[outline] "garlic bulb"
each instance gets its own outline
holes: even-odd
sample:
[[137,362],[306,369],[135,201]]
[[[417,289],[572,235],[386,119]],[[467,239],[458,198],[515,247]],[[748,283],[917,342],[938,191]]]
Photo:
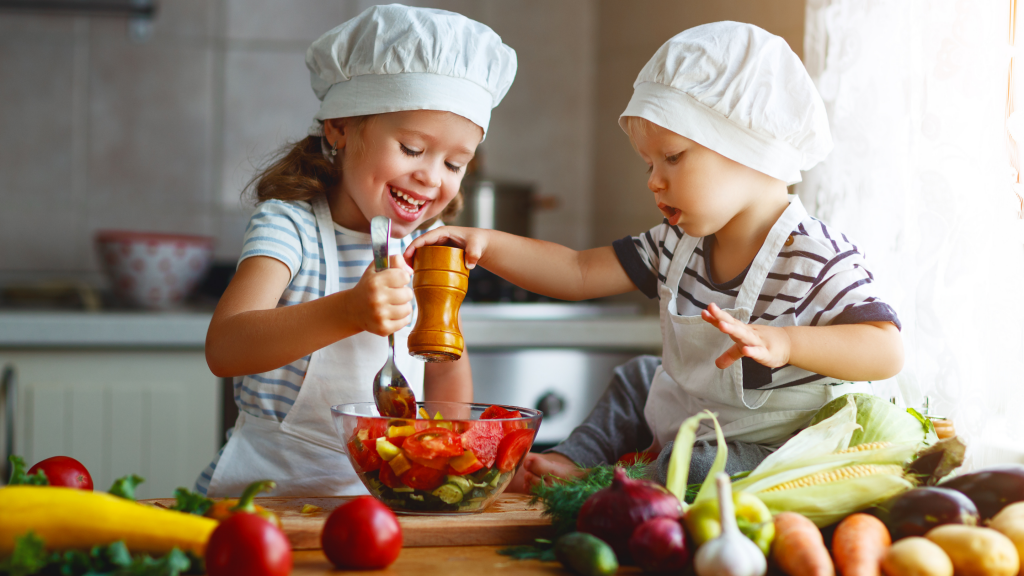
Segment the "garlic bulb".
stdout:
[[725,472],[717,474],[716,479],[721,525],[722,530],[720,535],[701,546],[697,552],[695,559],[695,566],[698,576],[765,576],[767,568],[767,563],[764,555],[755,543],[741,533],[737,527],[734,511],[730,478]]

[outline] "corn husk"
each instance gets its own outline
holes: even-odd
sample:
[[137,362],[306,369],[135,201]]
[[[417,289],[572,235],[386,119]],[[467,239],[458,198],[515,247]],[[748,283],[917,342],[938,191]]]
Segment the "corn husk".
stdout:
[[[865,509],[912,488],[915,484],[903,474],[903,466],[911,460],[920,446],[920,441],[880,444],[873,449],[847,451],[852,435],[861,428],[857,423],[857,405],[852,397],[848,397],[845,405],[830,417],[800,432],[767,458],[745,478],[735,483],[735,489],[750,492],[760,497],[774,514],[785,511],[797,512],[806,516],[820,526],[827,526],[851,514]],[[819,473],[834,471],[840,479],[815,485],[776,491],[769,491],[774,487]],[[858,465],[880,465],[880,473],[850,478],[843,478],[844,469]]]
[[[857,423],[857,405],[852,397],[848,397],[845,405],[829,417],[797,434],[767,458],[746,477],[733,483],[734,490],[752,493],[760,498],[773,514],[790,511],[805,515],[819,526],[825,526],[912,488],[915,484],[903,474],[903,466],[911,460],[920,446],[920,442],[887,443],[855,451],[846,451],[854,434],[861,428]],[[683,500],[695,433],[700,421],[710,418],[714,423],[719,447],[711,472],[702,485],[697,500],[715,496],[713,473],[725,469],[727,451],[721,429],[713,414],[701,413],[683,422],[677,435],[670,462],[668,488]],[[835,480],[814,485],[775,491],[768,491],[775,487],[822,472],[834,472]],[[858,477],[846,477],[850,467],[859,465],[880,465],[878,472]]]

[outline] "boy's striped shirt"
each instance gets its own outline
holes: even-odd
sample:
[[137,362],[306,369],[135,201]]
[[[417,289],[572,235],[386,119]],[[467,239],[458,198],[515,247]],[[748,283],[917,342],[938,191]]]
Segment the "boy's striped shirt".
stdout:
[[[818,326],[859,323],[871,321],[890,321],[900,328],[900,322],[894,309],[879,299],[874,290],[873,277],[860,250],[844,235],[809,215],[792,232],[772,266],[758,297],[750,323],[784,326]],[[613,246],[621,264],[636,286],[650,298],[658,298],[658,285],[665,284],[673,249],[684,234],[680,228],[665,221],[637,237],[627,237],[614,242]],[[747,270],[730,280],[719,283],[712,281],[709,258],[713,258],[713,235],[701,239],[690,258],[678,287],[677,313],[683,316],[697,316],[712,302],[724,309],[733,308]],[[774,389],[818,381],[826,378],[789,366],[770,370],[745,357],[743,361],[744,388]]]

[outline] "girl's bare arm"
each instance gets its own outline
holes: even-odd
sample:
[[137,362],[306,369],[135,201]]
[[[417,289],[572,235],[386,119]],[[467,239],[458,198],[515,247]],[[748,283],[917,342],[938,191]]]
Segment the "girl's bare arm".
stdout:
[[409,274],[405,268],[390,269],[376,274],[370,267],[354,288],[304,303],[278,308],[277,304],[290,280],[289,268],[277,259],[263,256],[255,256],[242,261],[214,313],[206,338],[206,357],[211,370],[218,377],[228,377],[259,373],[281,367],[337,341],[363,331],[384,335],[392,333],[408,323],[411,307],[412,291],[408,288]]
[[604,247],[581,251],[577,251],[554,243],[521,237],[497,231],[471,228],[443,227],[424,234],[413,242],[404,255],[410,264],[416,249],[423,246],[438,244],[455,245],[466,249],[466,264],[471,268],[478,264],[516,285],[536,293],[563,300],[582,300],[624,293],[637,289],[623,269],[611,247]]

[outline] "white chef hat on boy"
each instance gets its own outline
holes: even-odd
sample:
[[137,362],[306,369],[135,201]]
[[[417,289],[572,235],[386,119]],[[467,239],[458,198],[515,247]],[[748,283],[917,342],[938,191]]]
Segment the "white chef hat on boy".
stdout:
[[407,110],[436,110],[452,112],[468,119],[487,131],[491,110],[501,101],[513,81],[517,67],[516,53],[488,26],[452,12],[393,4],[368,8],[356,17],[331,30],[312,43],[306,54],[306,63],[311,75],[312,88],[322,104],[308,133],[314,136],[323,136],[322,120]]
[[823,102],[801,61],[783,39],[753,25],[734,22],[719,22],[695,27],[678,34],[666,42],[643,68],[634,83],[634,94],[619,120],[620,126],[626,130],[625,116],[638,116],[690,139],[728,158],[790,184],[802,181],[800,171],[809,169],[822,160],[832,149],[832,141]]

